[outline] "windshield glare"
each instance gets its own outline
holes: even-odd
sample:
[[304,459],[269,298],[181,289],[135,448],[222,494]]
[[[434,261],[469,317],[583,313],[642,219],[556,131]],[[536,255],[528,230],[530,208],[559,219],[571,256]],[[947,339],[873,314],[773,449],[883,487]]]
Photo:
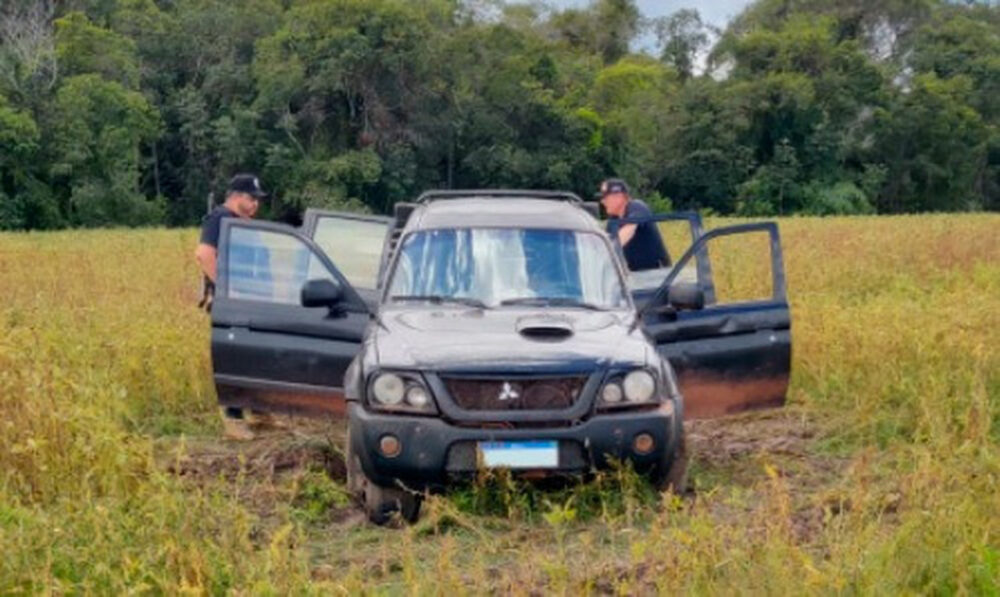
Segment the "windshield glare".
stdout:
[[553,300],[562,306],[576,302],[607,309],[627,307],[627,303],[620,278],[607,245],[598,234],[569,230],[479,228],[475,229],[440,229],[419,231],[405,237],[389,288],[389,297],[437,297],[473,299],[489,307],[499,306],[505,301],[536,298]]

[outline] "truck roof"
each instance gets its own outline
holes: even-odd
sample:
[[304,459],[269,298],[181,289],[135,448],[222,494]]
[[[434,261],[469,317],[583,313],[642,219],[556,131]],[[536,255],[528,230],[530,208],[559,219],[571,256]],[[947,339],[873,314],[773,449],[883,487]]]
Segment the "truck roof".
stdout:
[[471,196],[467,198],[452,198],[426,203],[414,211],[406,226],[406,230],[417,230],[443,228],[481,228],[485,227],[557,229],[583,231],[602,231],[598,221],[578,202],[533,198],[488,198]]

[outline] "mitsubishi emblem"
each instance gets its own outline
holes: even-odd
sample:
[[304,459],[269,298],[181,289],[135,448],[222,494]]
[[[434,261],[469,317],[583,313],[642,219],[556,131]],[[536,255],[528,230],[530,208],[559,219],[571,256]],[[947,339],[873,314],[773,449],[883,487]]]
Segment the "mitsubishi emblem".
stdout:
[[500,393],[498,398],[500,401],[504,401],[518,399],[520,396],[518,392],[513,388],[509,382],[504,382]]

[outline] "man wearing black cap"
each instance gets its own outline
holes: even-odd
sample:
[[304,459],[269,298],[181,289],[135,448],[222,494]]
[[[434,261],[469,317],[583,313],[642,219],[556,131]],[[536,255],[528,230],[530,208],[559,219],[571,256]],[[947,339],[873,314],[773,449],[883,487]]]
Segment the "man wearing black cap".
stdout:
[[[217,271],[217,252],[222,220],[229,217],[252,218],[257,213],[260,200],[267,196],[261,185],[258,177],[252,174],[237,174],[231,180],[228,187],[225,202],[216,208],[204,218],[199,243],[195,252],[195,257],[205,277],[205,294],[202,304],[207,310],[211,310],[211,304],[214,294]],[[248,426],[242,409],[228,407],[223,409],[223,423],[226,436],[231,439],[242,440],[251,440],[255,436]],[[254,413],[259,422],[265,424],[276,424],[272,417],[263,413]]]
[[256,213],[261,199],[267,196],[260,184],[258,177],[252,174],[237,174],[231,180],[228,188],[225,202],[207,215],[203,221],[200,241],[195,253],[195,257],[203,272],[209,289],[214,291],[217,269],[217,250],[222,218],[233,217],[252,218]]
[[[632,223],[621,225],[618,229],[618,237],[630,271],[639,271],[671,266],[671,261],[659,231],[655,222],[646,221],[638,224]],[[601,202],[610,218],[624,218],[629,219],[648,218],[653,215],[649,207],[640,200],[630,198],[627,185],[622,179],[608,179],[602,183],[600,191]]]

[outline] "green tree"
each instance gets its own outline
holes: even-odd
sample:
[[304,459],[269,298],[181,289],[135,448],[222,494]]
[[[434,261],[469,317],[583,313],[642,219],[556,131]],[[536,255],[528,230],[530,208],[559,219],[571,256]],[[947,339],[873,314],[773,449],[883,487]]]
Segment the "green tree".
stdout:
[[0,3],[0,92],[7,95],[9,101],[26,108],[38,108],[43,97],[56,85],[58,69],[53,32],[49,24],[54,14],[54,6],[47,2],[25,2]]
[[435,34],[434,23],[448,17],[433,3],[416,4],[397,0],[336,0],[327,2],[307,2],[290,9],[280,30],[259,42],[253,70],[259,92],[255,105],[263,113],[273,132],[267,152],[266,177],[296,197],[318,176],[334,188],[384,209],[388,207],[374,199],[379,180],[354,176],[355,170],[338,166],[338,153],[373,148],[375,153],[360,154],[378,159],[380,173],[382,157],[414,143],[416,136],[413,124],[426,78],[430,77],[427,39]]
[[736,210],[738,214],[752,216],[782,215],[801,207],[805,203],[801,181],[802,176],[801,167],[794,148],[786,139],[781,139],[773,149],[773,157],[770,162],[757,170],[753,177],[742,185],[740,191],[740,199]]
[[745,108],[745,100],[731,84],[715,82],[709,76],[690,80],[680,90],[671,117],[664,154],[665,164],[663,178],[657,188],[662,193],[672,198],[678,207],[688,209],[707,207],[722,213],[732,213],[735,209],[739,186],[751,175],[757,164],[750,134],[751,112]]
[[682,9],[670,15],[656,20],[653,25],[660,47],[660,58],[675,69],[683,80],[689,78],[694,74],[695,62],[699,54],[706,50],[715,31],[711,26],[703,22],[697,10],[691,9]]
[[0,94],[0,229],[20,229],[55,228],[62,224],[57,204],[48,192],[46,187],[34,178],[33,167],[38,157],[41,132],[29,113],[14,109]]
[[61,73],[66,76],[90,73],[95,73],[110,81],[115,81],[127,88],[134,89],[138,87],[139,76],[136,58],[136,45],[133,40],[92,24],[86,15],[80,12],[72,12],[55,21],[56,41],[56,52]]
[[676,122],[675,101],[680,89],[679,77],[675,70],[652,58],[635,56],[626,58],[601,70],[596,77],[591,90],[591,101],[607,128],[609,141],[614,148],[613,168],[615,173],[628,179],[641,195],[659,187],[668,169],[667,161],[672,152],[671,145],[676,141],[671,134]]
[[126,89],[120,83],[104,80],[99,75],[88,74],[68,78],[57,92],[53,120],[53,160],[51,174],[60,187],[68,189],[73,221],[85,226],[130,225],[154,224],[163,220],[159,202],[148,200],[139,190],[141,146],[159,135],[160,122],[155,110],[140,93]]
[[458,187],[487,186],[509,186],[533,188],[562,188],[591,193],[605,171],[608,156],[601,116],[584,105],[590,84],[601,60],[595,56],[574,62],[575,53],[565,54],[552,44],[529,33],[516,31],[504,23],[467,29],[449,38],[443,51],[448,67],[441,72],[446,118],[442,130],[452,137],[438,161],[450,164],[448,175],[441,178]]
[[265,127],[253,105],[256,95],[255,83],[250,70],[256,42],[280,26],[284,8],[280,0],[245,0],[237,3],[224,0],[181,0],[155,3],[150,0],[116,0],[117,6],[107,19],[115,32],[135,40],[142,92],[161,115],[164,131],[143,155],[141,186],[147,195],[164,195],[170,198],[167,211],[168,223],[187,224],[198,221],[205,209],[207,195],[213,191],[219,198],[229,177],[237,170],[261,170],[265,159]]
[[[545,4],[490,0],[6,0],[0,11],[0,226],[32,228],[162,221],[183,226],[197,221],[211,192],[218,197],[234,171],[259,171],[273,192],[261,215],[294,220],[305,205],[384,211],[427,188],[501,186],[567,188],[586,195],[608,174],[624,175],[644,197],[666,197],[679,209],[709,208],[721,213],[851,213],[1000,208],[1000,7],[996,3],[931,0],[756,0],[718,36],[690,9],[651,22],[642,18],[635,0],[596,0],[562,11]],[[651,29],[659,39],[656,57],[632,52],[637,36]],[[695,73],[707,50],[707,74]]]
[[918,75],[912,82],[910,91],[900,94],[891,106],[875,113],[876,126],[872,160],[882,160],[887,171],[887,182],[877,204],[880,211],[897,212],[904,211],[961,210],[983,207],[974,191],[974,183],[986,160],[989,132],[980,115],[969,103],[973,89],[972,80],[962,75],[943,80],[933,73]]
[[549,24],[549,28],[571,47],[599,55],[606,65],[616,62],[629,53],[630,45],[641,30],[641,15],[634,0],[593,0],[586,9],[569,9],[555,14]]
[[975,201],[981,208],[1000,209],[1000,7],[974,6],[949,6],[941,10],[928,25],[920,29],[913,44],[912,67],[916,72],[931,72],[943,79],[961,76],[971,81],[972,89],[967,101],[980,115],[987,130],[988,139],[981,166],[973,181],[973,192],[977,197]]
[[[887,80],[856,40],[839,38],[837,22],[831,18],[809,19],[797,16],[788,19],[780,28],[757,30],[727,42],[733,63],[731,78],[723,88],[741,107],[748,125],[741,144],[752,148],[754,161],[763,171],[752,176],[758,181],[742,188],[743,205],[748,205],[745,194],[751,188],[759,192],[773,192],[785,186],[760,181],[783,180],[787,165],[771,164],[780,158],[788,162],[789,155],[794,155],[799,182],[828,187],[840,181],[857,181],[864,172],[863,151],[872,131],[872,112],[887,101]],[[759,199],[773,206],[779,213],[807,207],[808,199],[804,186],[789,197]]]

